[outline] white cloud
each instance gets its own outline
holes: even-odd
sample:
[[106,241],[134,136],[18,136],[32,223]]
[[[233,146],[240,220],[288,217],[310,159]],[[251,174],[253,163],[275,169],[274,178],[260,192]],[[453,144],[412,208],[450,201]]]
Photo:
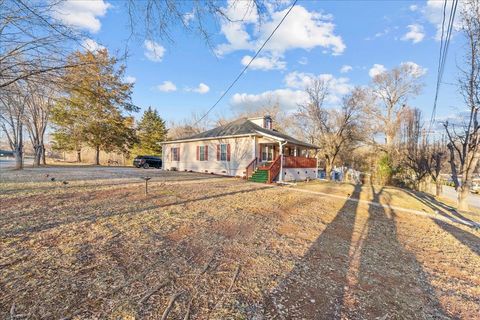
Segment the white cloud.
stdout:
[[387,70],[384,65],[378,64],[374,64],[372,68],[369,71],[369,75],[372,79],[373,78],[378,75],[386,71],[388,71]]
[[346,73],[350,72],[353,68],[352,66],[348,65],[343,65],[340,70],[341,73]]
[[92,52],[94,52],[105,49],[106,48],[95,41],[95,40],[87,38],[82,41],[82,47],[86,50]]
[[303,90],[307,87],[312,84],[315,79],[323,80],[328,84],[329,94],[327,98],[327,102],[334,103],[340,102],[341,96],[349,93],[352,90],[353,86],[349,83],[349,79],[345,77],[336,78],[331,74],[322,74],[316,75],[309,73],[304,73],[295,71],[290,73],[285,76],[284,81],[285,85],[290,88],[299,89]]
[[188,13],[187,13],[183,15],[182,20],[183,18],[183,23],[187,26],[189,25],[191,21],[195,18],[195,12],[193,11]]
[[196,88],[192,88],[186,87],[184,90],[188,92],[195,92],[200,94],[204,94],[209,92],[210,91],[210,87],[204,83],[200,83]]
[[365,40],[370,41],[368,40],[373,40],[377,38],[379,38],[385,36],[389,34],[391,30],[388,26],[387,28],[386,28],[382,31],[381,32],[377,32],[374,36],[365,38]]
[[326,81],[329,86],[329,94],[326,101],[330,106],[334,106],[341,102],[341,96],[349,93],[353,87],[349,82],[349,78],[336,78],[330,74],[322,74],[316,75],[309,73],[295,72],[290,73],[285,76],[284,81],[286,88],[266,91],[258,94],[238,93],[234,94],[230,101],[230,105],[234,108],[246,108],[248,109],[270,105],[277,104],[284,110],[296,110],[299,104],[305,103],[309,97],[305,91],[305,87],[309,85],[317,78]]
[[195,92],[202,94],[204,94],[210,91],[210,90],[209,86],[203,83],[200,83],[198,87],[193,90]]
[[422,76],[426,74],[428,70],[428,69],[421,66],[413,62],[409,61],[405,62],[403,62],[402,61],[401,66],[407,67],[412,75],[417,78]]
[[163,83],[157,86],[157,89],[163,92],[173,92],[177,90],[177,88],[175,84],[173,82],[169,81],[164,81]]
[[299,59],[298,63],[302,65],[307,65],[308,63],[308,59],[307,57],[303,57]]
[[163,58],[165,52],[165,48],[161,45],[153,41],[147,40],[145,40],[144,43],[145,52],[144,53],[146,57],[150,60],[154,62],[161,62]]
[[[443,12],[444,2],[435,0],[428,0],[426,6],[422,9],[422,13],[428,21],[436,27],[436,31],[435,40],[440,41],[441,39],[441,33],[443,17]],[[451,9],[452,0],[447,0],[446,12],[445,31]],[[461,22],[460,15],[457,15],[454,24],[454,30],[459,30],[461,26]],[[457,13],[462,12],[463,7],[466,3],[463,1],[458,1]]]
[[[286,65],[286,62],[280,58],[272,56],[268,57],[266,56],[262,56],[264,57],[258,57],[251,63],[249,68],[255,70],[280,70],[285,69]],[[245,66],[251,61],[252,57],[248,55],[247,55],[242,58],[241,63]]]
[[[332,22],[332,16],[313,11],[309,11],[300,5],[296,5],[292,10],[289,15],[278,29],[265,48],[264,51],[278,56],[291,49],[302,49],[309,50],[319,46],[325,48],[334,55],[338,55],[343,53],[346,47],[341,37],[334,33],[335,26]],[[216,53],[220,55],[226,54],[238,50],[248,50],[253,51],[257,49],[265,40],[279,23],[286,13],[287,9],[275,11],[275,9],[269,10],[269,15],[260,22],[256,11],[248,1],[229,1],[229,5],[225,11],[230,20],[224,19],[221,24],[221,31],[228,42],[216,47]]]
[[[400,66],[407,69],[407,72],[411,73],[414,77],[420,77],[426,74],[428,70],[428,69],[421,66],[411,61],[401,62]],[[387,71],[387,70],[385,66],[380,64],[374,64],[372,68],[369,71],[369,76],[372,78]]]
[[124,80],[126,82],[132,84],[136,82],[136,78],[132,76],[126,76]]
[[54,8],[52,14],[53,17],[70,26],[90,31],[90,32],[95,33],[99,31],[101,27],[101,23],[99,18],[104,16],[111,5],[103,0],[66,0],[58,3]]
[[281,108],[285,110],[294,110],[298,108],[298,104],[306,101],[308,97],[304,90],[293,90],[288,88],[284,89],[271,90],[258,94],[236,93],[231,97],[230,104],[232,108],[245,108],[260,107],[278,103]]
[[422,25],[416,24],[412,24],[407,26],[409,30],[401,39],[401,40],[406,41],[411,41],[415,44],[420,42],[424,39],[425,35],[424,29]]
[[409,10],[413,12],[417,11],[418,10],[418,6],[414,4],[413,4],[409,6]]

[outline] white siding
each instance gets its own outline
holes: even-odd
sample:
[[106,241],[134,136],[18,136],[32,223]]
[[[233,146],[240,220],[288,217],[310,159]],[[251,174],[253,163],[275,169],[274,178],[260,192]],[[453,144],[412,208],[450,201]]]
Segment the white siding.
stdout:
[[308,177],[308,179],[312,180],[316,178],[316,170],[318,169],[312,168],[283,168],[284,181],[305,181]]
[[[254,137],[241,137],[235,138],[195,141],[191,142],[184,142],[164,144],[163,150],[164,160],[164,170],[170,170],[175,169],[179,171],[187,171],[204,172],[234,176],[244,176],[246,167],[253,159],[254,141]],[[230,161],[217,161],[217,144],[230,144]],[[208,160],[204,161],[196,160],[197,146],[207,146],[208,150]],[[172,161],[171,150],[174,147],[180,147],[180,157],[179,161]]]

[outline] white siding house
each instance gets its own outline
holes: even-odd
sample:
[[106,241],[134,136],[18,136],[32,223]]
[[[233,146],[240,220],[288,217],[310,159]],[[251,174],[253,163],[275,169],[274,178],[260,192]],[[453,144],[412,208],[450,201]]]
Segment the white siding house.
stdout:
[[312,179],[316,177],[317,169],[317,163],[316,158],[312,158],[313,151],[318,148],[314,145],[303,142],[274,130],[272,119],[268,116],[251,119],[240,119],[223,126],[212,129],[190,137],[173,141],[163,142],[163,170],[191,171],[249,178],[258,171],[264,171],[268,176],[267,182],[282,180],[286,181]]

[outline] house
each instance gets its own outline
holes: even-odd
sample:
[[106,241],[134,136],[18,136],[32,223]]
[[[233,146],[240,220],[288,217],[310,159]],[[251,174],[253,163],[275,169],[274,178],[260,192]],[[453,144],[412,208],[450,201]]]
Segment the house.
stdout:
[[259,182],[288,181],[314,179],[317,175],[317,159],[315,155],[318,147],[312,144],[301,141],[273,129],[273,119],[269,116],[254,118],[242,118],[227,124],[183,139],[163,142],[163,170],[193,171],[243,177]]

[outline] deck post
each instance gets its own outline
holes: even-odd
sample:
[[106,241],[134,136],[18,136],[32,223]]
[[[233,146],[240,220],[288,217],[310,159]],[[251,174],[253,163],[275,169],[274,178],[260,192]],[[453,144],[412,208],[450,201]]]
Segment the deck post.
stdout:
[[283,146],[287,144],[287,141],[283,142],[285,143],[279,142],[280,150],[280,169],[279,178],[279,182],[283,182],[283,164],[284,160],[283,153]]

